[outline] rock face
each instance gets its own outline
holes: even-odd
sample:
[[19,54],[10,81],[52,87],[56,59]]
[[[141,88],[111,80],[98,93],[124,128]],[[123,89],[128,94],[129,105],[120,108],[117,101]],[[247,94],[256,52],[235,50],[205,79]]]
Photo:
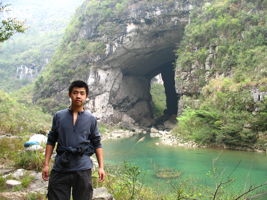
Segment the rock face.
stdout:
[[256,88],[252,90],[251,93],[251,94],[253,98],[254,102],[258,102],[263,101],[266,96],[267,96],[267,92],[263,92],[259,91],[260,90]]
[[[88,106],[95,116],[108,123],[118,123],[131,124],[145,126],[151,126],[154,122],[151,105],[150,85],[152,78],[161,73],[164,84],[166,96],[166,106],[165,114],[170,115],[177,114],[177,106],[180,95],[176,93],[174,76],[175,76],[173,64],[176,58],[175,52],[183,36],[184,28],[189,20],[189,12],[192,7],[188,0],[153,1],[139,0],[138,1],[132,0],[124,1],[120,0],[107,2],[98,0],[92,1],[87,0],[78,11],[67,32],[64,41],[59,50],[58,56],[51,65],[50,75],[41,80],[42,76],[36,83],[35,94],[34,101],[39,102],[47,107],[51,106],[53,103],[57,105],[62,102],[68,103],[66,96],[66,89],[71,81],[77,79],[81,79],[88,82],[90,89]],[[61,62],[57,61],[64,58]]]
[[[175,59],[174,51],[182,37],[188,14],[189,8],[189,4],[182,1],[174,1],[170,3],[147,3],[147,1],[139,1],[128,6],[123,18],[116,24],[121,27],[121,31],[111,37],[105,35],[100,35],[93,40],[105,40],[106,50],[104,58],[94,64],[89,71],[88,81],[90,92],[90,96],[89,109],[98,117],[107,122],[122,122],[147,126],[153,124],[153,118],[151,108],[150,81],[156,75],[161,73],[163,78],[164,84],[166,89],[167,103],[167,107],[166,112],[170,114],[177,114],[177,104],[178,96],[175,90],[174,72],[172,68],[172,63]],[[88,37],[88,30],[92,30],[92,24],[84,29],[79,31],[85,33],[83,37]],[[115,23],[111,20],[104,22],[104,24]]]
[[16,72],[16,77],[21,80],[22,79],[33,79],[38,74],[38,70],[35,68],[33,67],[35,66],[28,67],[25,65],[21,65],[17,67]]
[[[209,51],[207,56],[203,65],[198,62],[197,61],[190,66],[190,69],[183,69],[183,67],[177,67],[175,72],[175,76],[177,77],[175,82],[176,86],[177,93],[181,95],[189,95],[198,94],[200,93],[203,86],[203,85],[200,84],[200,79],[206,81],[215,76],[219,76],[221,74],[215,74],[215,75],[211,73],[214,68],[216,68],[214,61],[215,58],[217,53],[217,50],[215,46],[211,45],[210,47],[209,45]],[[200,71],[200,69],[202,73],[200,78],[200,75],[196,72]]]

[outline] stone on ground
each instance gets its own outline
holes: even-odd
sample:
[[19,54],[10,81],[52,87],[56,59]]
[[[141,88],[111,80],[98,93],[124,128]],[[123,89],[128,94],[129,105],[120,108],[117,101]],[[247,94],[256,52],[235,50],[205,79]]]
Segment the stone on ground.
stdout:
[[99,188],[94,189],[93,198],[93,200],[115,200],[112,195],[108,193],[107,189],[103,187]]
[[15,186],[20,186],[21,184],[21,182],[16,180],[14,180],[10,179],[6,181],[6,185],[10,188],[17,187]]

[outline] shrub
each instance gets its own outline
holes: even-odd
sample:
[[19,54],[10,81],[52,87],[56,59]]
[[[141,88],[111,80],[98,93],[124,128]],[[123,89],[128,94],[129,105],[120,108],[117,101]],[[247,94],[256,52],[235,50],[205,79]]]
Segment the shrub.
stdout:
[[1,156],[0,161],[1,163],[5,163],[6,166],[11,166],[14,164],[14,160],[16,159],[18,154],[24,149],[23,144],[26,140],[26,137],[25,139],[19,138],[1,138],[0,141],[0,152]]
[[38,193],[30,193],[26,195],[25,200],[45,200],[46,199],[44,194]]
[[0,90],[0,132],[7,133],[16,134],[16,135],[29,132],[38,132],[39,130],[43,130],[47,129],[49,123],[50,125],[51,117],[51,116],[42,112],[41,109],[36,106],[25,104],[27,103],[19,103],[15,98],[8,94]]
[[157,118],[163,115],[164,111],[165,108],[166,110],[166,98],[164,86],[160,84],[156,83],[152,83],[151,86],[152,105],[152,109],[154,117]]
[[1,176],[0,177],[0,192],[5,191],[7,188],[5,182],[6,182],[6,178],[5,178]]
[[25,174],[21,180],[22,186],[23,188],[27,188],[31,183],[34,179],[34,177],[26,174],[26,176]]
[[107,165],[106,168],[107,176],[105,181],[101,183],[96,181],[97,174],[95,171],[93,174],[93,183],[95,187],[105,186],[115,199],[120,200],[130,199],[135,200],[183,200],[191,200],[195,199],[200,200],[205,200],[209,199],[218,200],[222,200],[245,199],[249,196],[253,195],[262,194],[259,188],[263,189],[263,195],[266,187],[267,183],[265,183],[258,185],[252,185],[245,187],[242,191],[235,188],[235,191],[231,191],[227,190],[231,185],[234,181],[233,174],[236,168],[229,174],[224,174],[225,170],[216,168],[216,160],[215,160],[212,167],[211,171],[207,174],[210,178],[215,187],[207,186],[198,184],[198,180],[194,179],[173,179],[167,182],[166,183],[170,189],[168,192],[164,191],[161,187],[158,190],[147,187],[141,183],[139,179],[140,179],[144,172],[140,170],[138,166],[128,162],[125,162],[121,165]]
[[15,161],[15,167],[20,168],[22,168],[30,170],[42,171],[41,170],[43,166],[44,155],[42,152],[36,151],[24,151],[19,154]]
[[118,200],[133,199],[131,200],[138,199],[154,200],[157,199],[168,199],[165,195],[165,197],[161,194],[156,194],[156,192],[152,188],[146,187],[140,182],[140,179],[142,175],[142,171],[139,168],[139,167],[133,164],[128,162],[125,162],[121,165],[111,166],[107,165],[106,167],[106,171],[107,175],[106,180],[102,183],[97,182],[97,174],[93,172],[93,178],[94,186],[98,187],[105,186],[113,196],[113,197]]

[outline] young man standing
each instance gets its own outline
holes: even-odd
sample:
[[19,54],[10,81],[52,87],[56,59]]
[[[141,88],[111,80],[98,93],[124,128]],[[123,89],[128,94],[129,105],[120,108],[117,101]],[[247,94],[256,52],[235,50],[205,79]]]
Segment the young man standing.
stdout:
[[[99,177],[99,181],[104,181],[105,176],[103,160],[103,154],[100,135],[98,131],[96,118],[88,111],[84,110],[84,105],[88,95],[88,86],[85,82],[77,80],[71,83],[69,90],[69,96],[71,100],[71,106],[67,109],[62,110],[57,112],[54,116],[51,130],[48,135],[47,145],[46,146],[44,168],[43,166],[42,175],[43,179],[47,181],[49,176],[48,192],[47,196],[49,200],[69,200],[71,192],[72,191],[73,200],[87,200],[92,199],[93,190],[91,176],[92,161],[91,161],[90,156],[95,152],[99,166],[98,171]],[[50,175],[49,174],[49,164],[52,153],[56,143],[57,143],[56,156],[54,165]]]

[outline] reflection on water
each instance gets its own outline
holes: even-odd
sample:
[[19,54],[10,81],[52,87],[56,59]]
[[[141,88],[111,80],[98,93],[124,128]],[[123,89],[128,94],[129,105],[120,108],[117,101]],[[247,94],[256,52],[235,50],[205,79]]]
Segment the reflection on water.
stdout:
[[[144,175],[142,178],[143,183],[153,187],[170,187],[170,182],[174,181],[193,180],[195,184],[202,185],[214,186],[215,181],[222,179],[226,180],[228,176],[236,180],[231,185],[232,188],[236,190],[238,189],[242,191],[249,186],[263,183],[267,181],[267,156],[263,153],[259,153],[235,151],[208,149],[187,149],[179,147],[159,146],[155,144],[158,140],[147,138],[140,140],[140,136],[136,136],[131,138],[104,142],[105,157],[106,163],[113,164],[120,164],[124,161],[128,161],[133,163],[141,168]],[[161,169],[168,169],[181,172],[181,175],[176,179],[158,178],[155,173]],[[217,178],[212,176],[214,171]]]

